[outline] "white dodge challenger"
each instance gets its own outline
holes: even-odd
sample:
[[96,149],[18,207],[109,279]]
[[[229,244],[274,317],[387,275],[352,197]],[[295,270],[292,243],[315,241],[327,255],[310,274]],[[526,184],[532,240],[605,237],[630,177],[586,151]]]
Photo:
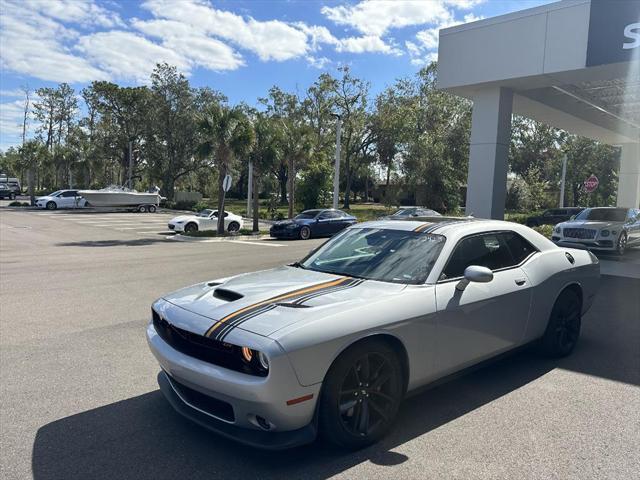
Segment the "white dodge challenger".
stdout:
[[384,220],[354,225],[335,236],[299,262],[287,266],[198,284],[165,296],[152,305],[152,317],[147,329],[147,341],[161,368],[158,378],[163,394],[180,414],[220,434],[259,448],[280,449],[311,442],[320,434],[333,443],[348,448],[359,448],[377,441],[391,428],[404,396],[409,392],[525,344],[534,344],[544,355],[563,356],[570,354],[578,341],[582,316],[591,306],[599,284],[600,270],[597,258],[588,251],[561,247],[527,227],[509,222],[441,217],[404,220]]
[[[173,231],[178,232],[190,232],[204,230],[214,230],[217,228],[218,216],[218,210],[205,209],[196,214],[182,215],[172,218],[168,223],[168,228]],[[243,220],[241,216],[225,211],[224,214],[224,225],[225,231],[232,232],[237,232],[243,227]]]

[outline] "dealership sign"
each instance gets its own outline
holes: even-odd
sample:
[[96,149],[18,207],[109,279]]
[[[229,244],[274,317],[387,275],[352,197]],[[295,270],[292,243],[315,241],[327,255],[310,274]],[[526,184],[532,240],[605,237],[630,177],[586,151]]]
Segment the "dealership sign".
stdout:
[[586,66],[592,66],[631,61],[640,59],[640,1],[634,0],[592,0],[590,10],[590,17]]
[[585,190],[587,193],[591,193],[596,190],[599,184],[599,180],[597,176],[593,175],[591,175],[588,179],[584,181],[584,186]]

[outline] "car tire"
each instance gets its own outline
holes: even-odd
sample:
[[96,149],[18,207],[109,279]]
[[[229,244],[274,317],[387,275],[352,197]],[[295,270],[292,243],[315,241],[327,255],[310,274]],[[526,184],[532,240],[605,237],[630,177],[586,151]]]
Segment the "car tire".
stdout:
[[299,236],[301,240],[307,240],[311,238],[311,231],[309,227],[308,226],[304,226],[300,229]]
[[151,213],[155,213],[157,209],[158,208],[154,205],[149,205],[148,208],[148,212]]
[[47,201],[46,208],[48,210],[56,210],[57,208],[57,204],[53,201],[49,201],[48,203]]
[[140,213],[146,213],[147,211],[147,207],[144,205],[140,205],[139,207],[138,205],[137,211]]
[[343,448],[354,449],[362,448],[376,442],[384,436],[393,425],[404,393],[403,372],[396,352],[385,343],[377,340],[372,340],[357,344],[343,352],[333,364],[326,376],[320,396],[318,421],[320,434],[329,443]]
[[572,352],[580,336],[582,303],[580,296],[574,289],[565,289],[557,299],[552,309],[546,330],[540,341],[540,351],[546,356],[554,358],[564,357],[568,355]]
[[192,222],[189,223],[184,226],[184,231],[188,233],[198,231],[198,226],[196,223]]
[[621,256],[625,255],[628,240],[627,233],[623,231],[620,235],[617,241],[616,246],[616,253]]
[[238,222],[234,221],[233,221],[228,225],[227,230],[229,233],[236,232],[240,230],[240,225]]

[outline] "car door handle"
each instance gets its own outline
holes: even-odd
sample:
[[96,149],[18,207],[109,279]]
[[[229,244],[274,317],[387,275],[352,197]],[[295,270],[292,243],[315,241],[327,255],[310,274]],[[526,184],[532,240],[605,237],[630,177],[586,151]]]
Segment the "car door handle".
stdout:
[[515,280],[516,285],[521,286],[525,284],[527,279],[521,278]]

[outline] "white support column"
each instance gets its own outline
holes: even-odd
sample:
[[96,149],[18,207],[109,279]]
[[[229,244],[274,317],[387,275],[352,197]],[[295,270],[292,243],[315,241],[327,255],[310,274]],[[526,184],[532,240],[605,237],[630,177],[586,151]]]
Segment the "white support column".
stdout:
[[473,100],[472,127],[471,135],[466,206],[466,214],[481,218],[503,219],[506,195],[506,184],[508,164],[508,158],[511,130],[511,121],[513,98],[513,94],[511,90],[503,88],[492,88],[478,91]]
[[639,208],[640,204],[640,143],[632,143],[628,144],[623,144],[621,150],[620,168],[618,178],[618,183],[617,206],[622,207],[635,208]]

